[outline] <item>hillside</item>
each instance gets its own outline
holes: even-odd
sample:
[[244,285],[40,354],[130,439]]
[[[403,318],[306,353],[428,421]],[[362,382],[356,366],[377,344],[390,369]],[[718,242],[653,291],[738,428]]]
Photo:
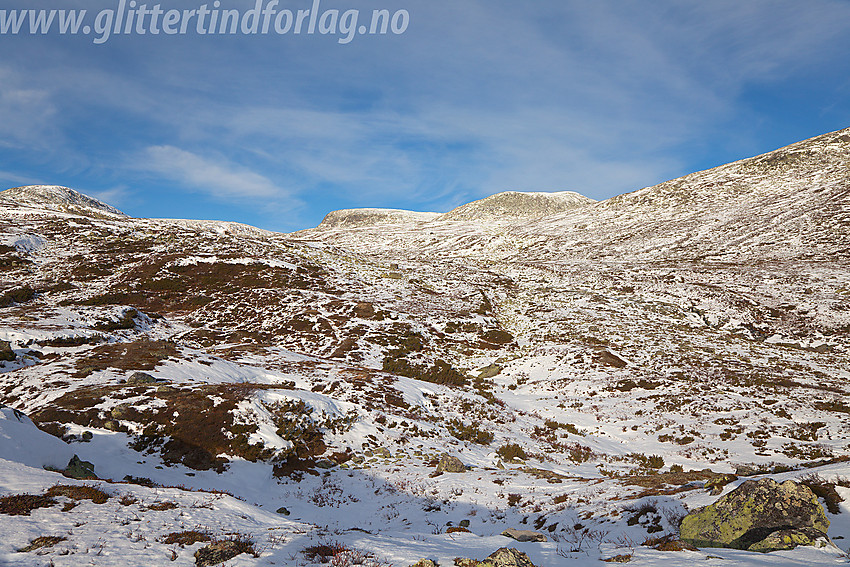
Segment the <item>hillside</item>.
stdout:
[[[850,537],[850,476],[848,259],[850,131],[846,130],[597,203],[562,194],[572,205],[556,211],[503,195],[459,208],[455,216],[370,210],[333,213],[317,228],[286,236],[233,223],[130,218],[62,189],[0,192],[0,405],[0,491],[0,563],[27,565],[195,564],[195,555],[211,539],[253,541],[253,550],[228,559],[228,565],[319,565],[322,557],[308,550],[338,542],[350,551],[333,563],[409,566],[425,556],[451,566],[456,557],[484,558],[500,547],[517,547],[538,566],[600,565],[599,560],[628,555],[634,565],[691,565],[694,561],[735,565],[832,565],[845,558]],[[677,534],[680,518],[752,478],[814,479],[835,490],[828,544],[763,555],[730,549],[669,552],[642,545],[649,537]],[[38,466],[65,460],[70,454],[92,463],[99,480],[73,480]],[[27,515],[8,515],[3,498],[27,494],[46,498]],[[508,528],[538,530],[548,541],[520,543],[499,534]],[[95,487],[107,496],[75,499],[68,485]],[[445,453],[460,460],[459,472],[437,471]],[[64,538],[38,550],[18,552],[40,537]],[[39,462],[22,456],[24,446],[38,447]],[[372,556],[355,561],[355,550]]]
[[568,191],[548,193],[536,192],[517,192],[511,191],[496,194],[458,207],[440,216],[439,220],[450,221],[454,220],[479,221],[484,221],[539,218],[578,208],[594,202],[593,200],[577,193]]
[[51,210],[71,212],[88,216],[92,213],[105,213],[111,215],[126,216],[121,211],[103,202],[66,187],[46,185],[33,185],[13,188],[0,192],[0,203],[9,206],[19,206],[34,207]]

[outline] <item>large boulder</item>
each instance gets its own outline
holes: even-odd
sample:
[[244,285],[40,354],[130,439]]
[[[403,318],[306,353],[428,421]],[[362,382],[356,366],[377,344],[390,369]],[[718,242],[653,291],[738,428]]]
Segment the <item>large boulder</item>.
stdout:
[[680,536],[683,541],[699,547],[724,547],[765,552],[791,548],[797,545],[811,545],[819,539],[827,537],[829,521],[817,498],[809,488],[793,481],[787,481],[781,484],[771,479],[746,481],[713,504],[695,511],[684,518],[680,528]]

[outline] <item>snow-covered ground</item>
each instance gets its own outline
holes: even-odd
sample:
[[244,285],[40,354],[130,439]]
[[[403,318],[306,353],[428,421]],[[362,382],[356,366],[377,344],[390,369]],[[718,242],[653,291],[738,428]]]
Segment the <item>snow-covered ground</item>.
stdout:
[[[101,505],[85,499],[72,508],[66,495],[28,515],[0,514],[0,562],[15,565],[187,565],[207,542],[168,543],[168,534],[196,531],[214,539],[251,540],[255,554],[236,555],[227,565],[312,565],[307,549],[336,542],[370,556],[373,565],[407,566],[424,557],[451,566],[455,557],[484,558],[500,547],[517,547],[539,566],[596,565],[601,559],[630,555],[634,565],[831,565],[846,562],[850,539],[850,435],[849,276],[848,132],[840,132],[596,204],[564,193],[569,210],[537,218],[534,193],[526,214],[494,221],[491,214],[505,199],[477,203],[463,219],[390,211],[338,215],[317,229],[286,236],[232,223],[127,218],[60,187],[0,194],[0,342],[0,419],[0,496],[44,494],[57,484],[96,487],[110,496]],[[737,472],[740,478],[725,487],[725,494],[749,477],[800,478],[815,474],[839,485],[840,514],[829,514],[832,545],[763,554],[717,549],[665,553],[641,545],[647,538],[676,533],[682,514],[717,500],[702,485],[716,475]],[[94,464],[99,480],[77,481],[42,468],[63,469],[73,455]],[[507,528],[539,530],[549,541],[521,544],[499,534]],[[466,472],[435,474],[443,452],[461,459]],[[36,538],[52,536],[56,545],[18,552]]]

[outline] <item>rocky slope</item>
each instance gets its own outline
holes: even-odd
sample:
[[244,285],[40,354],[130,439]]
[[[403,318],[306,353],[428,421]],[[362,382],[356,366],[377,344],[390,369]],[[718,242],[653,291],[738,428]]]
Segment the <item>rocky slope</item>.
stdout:
[[568,191],[548,193],[536,192],[516,192],[510,191],[496,194],[458,207],[442,215],[434,220],[449,221],[502,221],[508,219],[526,219],[539,218],[579,208],[595,202],[591,199],[577,193]]
[[33,185],[13,188],[0,192],[0,204],[11,206],[21,206],[69,212],[86,215],[87,211],[105,213],[111,215],[126,216],[121,211],[103,202],[66,187],[47,185]]
[[[17,550],[39,536],[64,537],[69,541],[43,550],[55,564],[123,564],[137,552],[189,564],[204,542],[166,543],[170,531],[214,531],[213,538],[237,531],[261,545],[256,555],[239,554],[236,565],[320,563],[304,550],[338,541],[382,564],[408,565],[425,556],[450,566],[454,557],[485,557],[506,544],[505,528],[528,528],[543,532],[549,541],[521,544],[535,565],[582,565],[625,554],[641,565],[685,565],[708,556],[700,551],[666,552],[640,545],[649,536],[675,535],[685,511],[709,504],[748,478],[802,479],[814,472],[847,499],[850,375],[847,246],[849,135],[845,130],[623,196],[537,218],[518,215],[492,221],[490,206],[464,220],[399,213],[339,214],[315,229],[285,236],[234,223],[133,219],[44,190],[0,194],[0,402],[28,415],[42,430],[62,439],[103,478],[146,485],[97,484],[115,498],[67,512],[48,506],[24,517],[0,515],[0,561],[41,566],[42,556]],[[32,469],[9,449],[0,455],[0,496],[45,491],[62,476]],[[795,550],[761,560],[731,549],[710,552],[741,565],[832,565],[844,551],[829,546]],[[850,537],[847,503],[831,497],[829,536],[841,547]],[[197,493],[159,486],[228,491],[249,503],[222,497],[201,506]],[[144,528],[106,531],[103,510],[118,523],[144,517]],[[160,494],[175,507],[158,511]],[[51,521],[65,531],[41,533]],[[97,533],[109,533],[96,555]]]

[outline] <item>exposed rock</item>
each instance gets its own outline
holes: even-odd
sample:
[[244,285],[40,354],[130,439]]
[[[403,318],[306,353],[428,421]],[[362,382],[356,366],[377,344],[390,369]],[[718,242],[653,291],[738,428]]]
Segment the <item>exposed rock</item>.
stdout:
[[117,420],[123,419],[127,418],[132,408],[130,404],[123,403],[125,404],[120,404],[112,408],[110,412],[111,417]]
[[248,542],[233,540],[227,540],[223,541],[216,541],[202,548],[195,552],[196,565],[200,567],[205,567],[219,564],[229,560],[243,553],[254,553],[253,547]]
[[53,209],[66,210],[71,206],[75,212],[83,212],[75,207],[93,210],[102,213],[108,213],[112,215],[125,216],[121,211],[103,202],[85,195],[67,187],[47,185],[34,185],[13,188],[0,192],[0,200],[9,201],[30,206],[39,206]]
[[88,479],[97,479],[94,466],[91,462],[83,461],[76,455],[74,455],[69,462],[66,468],[62,471],[64,475],[71,478],[83,480]]
[[445,453],[441,457],[437,467],[436,472],[441,473],[445,472],[454,473],[461,473],[466,471],[466,467],[460,459]]
[[134,385],[153,384],[157,383],[164,382],[164,380],[156,378],[149,374],[142,372],[135,372],[125,381],[129,385]]
[[519,551],[513,548],[500,548],[485,559],[481,561],[465,558],[457,558],[453,561],[457,567],[536,567],[525,553]]
[[544,542],[548,541],[546,536],[539,532],[531,530],[521,530],[510,528],[503,531],[501,535],[511,538],[519,542]]
[[482,379],[486,379],[491,378],[497,375],[502,371],[502,367],[494,363],[482,368],[478,370],[479,374],[478,378]]
[[623,368],[628,364],[618,356],[606,350],[603,350],[596,353],[593,357],[594,362],[618,368]]
[[16,361],[16,356],[15,352],[11,348],[11,343],[8,341],[4,341],[0,340],[0,361]]
[[738,480],[738,476],[734,474],[722,474],[709,479],[705,483],[703,487],[709,490],[711,495],[716,496],[721,494],[725,486],[730,483]]
[[[748,481],[714,503],[690,514],[683,519],[680,530],[681,540],[702,547],[725,547],[769,551],[775,538],[767,540],[772,533],[790,530],[812,530],[825,535],[830,524],[817,498],[809,488],[789,480],[780,484],[770,478],[757,481]],[[796,538],[802,540],[802,534],[776,535],[791,546]],[[812,539],[809,533],[807,542]]]
[[491,329],[482,334],[482,338],[483,340],[496,345],[502,345],[511,343],[515,340],[513,335],[509,332],[501,329]]
[[411,567],[438,567],[438,565],[435,561],[428,559],[421,559],[416,563],[410,566]]
[[277,514],[281,514],[285,516],[289,516],[290,515],[290,511],[285,507],[281,507],[276,510]]
[[797,546],[817,546],[827,543],[829,539],[826,533],[817,530],[813,528],[795,528],[775,531],[762,540],[752,545],[747,549],[750,551],[767,552],[792,549]]

